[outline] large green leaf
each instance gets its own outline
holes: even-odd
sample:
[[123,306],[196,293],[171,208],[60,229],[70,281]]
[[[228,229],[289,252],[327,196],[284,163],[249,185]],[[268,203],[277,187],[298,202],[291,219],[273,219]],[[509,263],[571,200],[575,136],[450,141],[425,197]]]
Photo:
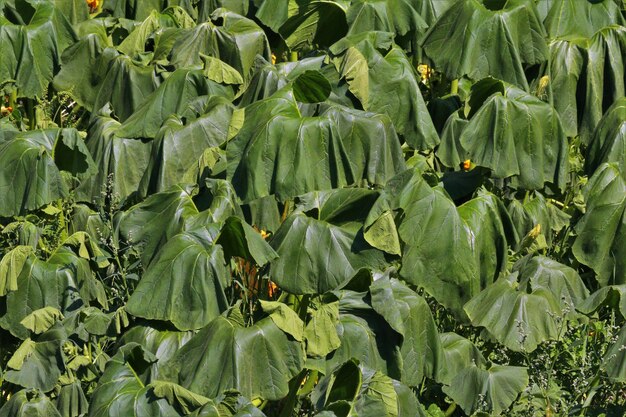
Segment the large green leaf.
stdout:
[[67,337],[62,330],[54,329],[41,335],[34,340],[27,338],[15,352],[7,364],[7,370],[3,377],[7,381],[25,388],[36,389],[46,392],[51,391],[54,387],[65,368],[64,357],[62,350],[62,345]]
[[[399,351],[399,347],[403,340],[402,336],[390,326],[386,320],[372,308],[371,303],[367,301],[370,296],[369,292],[357,292],[345,290],[334,292],[339,298],[339,322],[337,326],[338,335],[341,343],[338,349],[327,356],[326,364],[326,370],[330,372],[335,368],[352,359],[356,359],[363,365],[381,372],[397,380],[402,380],[403,368],[402,358]],[[407,364],[407,370],[414,371],[411,364]]]
[[527,385],[529,380],[526,368],[511,366],[493,365],[487,370],[472,366],[461,371],[454,379],[449,387],[444,387],[443,391],[449,396],[469,415],[476,411],[487,411],[494,415],[499,415],[508,408]]
[[200,53],[219,59],[235,69],[246,81],[250,75],[256,56],[260,55],[269,60],[270,56],[269,45],[264,31],[253,21],[229,11],[222,9],[212,14],[212,20],[199,24],[193,28],[183,30],[172,47],[169,59],[172,64],[179,68],[186,68],[203,65]]
[[29,246],[19,245],[7,252],[0,261],[0,296],[5,296],[8,292],[17,290],[17,280],[26,264],[30,255],[34,253],[33,248]]
[[181,330],[192,330],[202,328],[221,313],[229,306],[224,290],[231,279],[226,268],[222,248],[214,244],[213,239],[207,230],[200,229],[193,232],[188,232],[177,235],[168,240],[151,263],[128,301],[126,308],[130,314],[148,319],[168,321]]
[[607,373],[610,380],[621,383],[626,382],[626,350],[624,347],[626,344],[626,325],[623,325],[613,343],[608,348],[603,359],[602,367]]
[[106,198],[119,202],[135,196],[139,193],[141,182],[150,161],[152,143],[117,135],[120,130],[120,123],[111,117],[110,108],[94,119],[89,128],[86,143],[98,169],[96,174],[82,182],[76,191],[78,199],[82,201],[106,204]]
[[179,413],[164,399],[157,399],[148,384],[149,382],[146,376],[147,371],[156,359],[153,355],[147,352],[139,345],[132,343],[124,346],[118,350],[117,354],[108,361],[104,372],[98,381],[98,387],[93,391],[88,417],[141,417],[146,416],[179,417]]
[[191,331],[177,331],[169,326],[160,325],[154,323],[150,324],[140,324],[133,327],[126,331],[120,339],[119,344],[121,346],[131,343],[135,343],[139,344],[147,351],[153,354],[156,358],[157,362],[151,364],[150,377],[153,380],[162,378],[161,374],[162,366],[174,356],[182,346],[188,342],[195,333]]
[[396,279],[380,278],[370,286],[372,308],[383,316],[392,328],[402,335],[403,339],[400,347],[403,367],[401,381],[410,386],[418,386],[424,377],[439,380],[441,372],[444,366],[444,356],[440,343],[438,331],[429,306],[423,298]]
[[420,37],[424,33],[428,26],[420,14],[420,6],[424,7],[429,2],[408,0],[354,0],[351,4],[346,13],[348,22],[350,28],[348,34],[349,35],[374,31],[391,32],[396,34],[397,43],[400,43],[398,38],[404,38],[408,40],[408,49],[414,51],[418,49],[418,42]]
[[590,177],[594,172],[602,163],[616,163],[621,166],[622,171],[626,168],[626,96],[615,102],[606,112],[600,121],[593,136],[591,138],[585,160],[585,171]]
[[467,314],[474,326],[483,326],[496,340],[513,351],[533,352],[541,342],[559,337],[557,318],[563,315],[559,304],[551,289],[540,285],[528,292],[525,285],[519,285],[517,281],[517,272],[506,278],[501,278],[469,301],[464,307]]
[[474,260],[480,279],[480,287],[484,288],[494,282],[507,267],[508,253],[508,248],[516,243],[518,237],[511,220],[501,200],[493,194],[482,189],[477,192],[476,197],[465,203],[458,208],[458,213],[469,229],[472,241],[471,249],[474,255]]
[[166,120],[155,139],[150,160],[144,180],[149,192],[160,192],[182,182],[189,168],[189,162],[199,159],[208,148],[217,147],[226,142],[234,108],[230,102],[224,98],[217,96],[210,96],[200,114],[192,114],[186,113],[180,116],[172,116]]
[[576,316],[575,307],[589,298],[589,292],[576,270],[544,256],[538,256],[523,259],[514,266],[514,270],[519,271],[521,279],[520,286],[525,286],[529,284],[534,291],[542,288],[550,291],[559,302],[563,312],[569,312],[565,317],[573,318]]
[[303,364],[303,350],[301,343],[291,339],[277,327],[269,317],[261,320],[250,327],[241,327],[222,317],[218,317],[206,327],[198,332],[186,345],[182,347],[169,363],[169,377],[187,389],[210,398],[216,398],[222,391],[233,388],[249,398],[281,399],[289,392],[288,381],[301,371]]
[[369,267],[376,268],[384,265],[384,259],[381,253],[369,246],[359,235],[335,225],[300,214],[294,214],[287,219],[276,233],[271,243],[280,257],[271,263],[271,272],[272,280],[289,292],[301,294],[319,294],[334,289],[347,280],[361,267]]
[[626,177],[622,169],[616,164],[603,164],[596,171],[584,190],[587,207],[586,212],[576,225],[575,229],[578,235],[572,247],[573,253],[580,262],[591,267],[596,273],[596,278],[601,286],[620,284],[626,283],[626,257],[622,256],[626,248],[626,193]]
[[61,417],[55,405],[41,391],[35,390],[22,390],[11,396],[10,400],[0,409],[0,417]]
[[399,133],[409,145],[419,150],[433,149],[440,142],[420,91],[419,80],[413,66],[403,51],[397,46],[393,44],[390,35],[382,32],[372,32],[345,38],[332,46],[333,61],[337,69],[348,84],[351,93],[358,98],[364,110],[388,115]]
[[336,369],[332,373],[321,379],[312,395],[312,399],[318,411],[324,410],[332,414],[318,414],[319,416],[328,415],[342,416],[355,415],[366,417],[375,417],[379,416],[394,417],[424,416],[422,408],[415,398],[406,387],[382,373],[359,365],[357,361],[352,360],[345,363]]
[[566,0],[553,0],[548,13],[544,21],[544,24],[548,33],[551,38],[576,37],[591,37],[599,30],[612,24],[624,24],[624,18],[617,3],[610,0],[588,1]]
[[[11,216],[24,214],[29,210],[35,210],[49,203],[68,196],[69,192],[58,167],[55,163],[52,149],[53,145],[45,135],[37,135],[37,131],[33,134],[25,133],[17,136],[16,138],[0,144],[0,192],[4,196],[0,201],[0,216]],[[26,194],[25,190],[29,190]]]
[[[560,189],[565,188],[568,169],[568,146],[567,139],[557,113],[550,105],[519,89],[506,84],[501,84],[499,91],[489,96],[475,112],[473,107],[470,119],[457,138],[455,146],[439,150],[438,154],[444,164],[451,167],[455,166],[461,161],[469,159],[477,165],[492,169],[491,175],[496,178],[512,178],[513,185],[525,189],[542,189],[545,183],[550,183]],[[498,81],[488,78],[472,86],[471,105],[475,97],[482,99],[486,88],[489,95],[493,84]]]
[[[279,27],[278,31],[289,48],[296,51],[304,51],[318,47],[328,47],[345,35],[348,29],[346,19],[345,10],[341,5],[333,1],[324,0],[310,1],[305,2],[304,7],[295,14],[290,17]],[[299,7],[298,1],[289,1],[289,8]],[[277,3],[274,1],[267,1],[268,5]],[[275,21],[271,21],[270,24],[275,24]],[[261,8],[260,13],[265,12]],[[261,13],[261,17],[266,16]]]
[[59,64],[62,51],[77,40],[73,29],[62,12],[55,7],[54,2],[40,1],[31,3],[24,0],[17,0],[16,9],[17,13],[10,16],[0,15],[0,70],[0,89],[7,91],[17,88],[19,96],[24,97],[42,96],[53,76],[55,70]]
[[78,286],[72,269],[66,266],[42,261],[31,255],[26,262],[17,280],[17,290],[10,292],[6,298],[6,311],[0,319],[0,326],[8,330],[14,335],[23,339],[29,336],[28,330],[22,325],[21,321],[34,311],[46,307],[53,307],[65,314],[77,309],[83,304],[78,291]]
[[476,263],[477,255],[473,252],[470,230],[459,214],[453,202],[440,190],[431,188],[421,176],[419,171],[410,169],[390,180],[371,210],[365,223],[365,232],[382,216],[389,216],[389,211],[396,211],[400,213],[399,225],[395,225],[399,237],[403,243],[401,275],[408,283],[422,287],[442,304],[450,308],[459,316],[463,316],[462,305],[480,291],[480,279]]
[[469,340],[453,332],[440,334],[441,344],[445,357],[445,374],[443,371],[441,380],[445,385],[450,385],[455,377],[463,370],[472,366],[485,367],[486,361],[479,349]]
[[317,117],[302,117],[290,89],[284,89],[267,99],[256,102],[246,108],[246,117],[242,128],[227,147],[228,175],[239,195],[245,202],[272,194],[283,200],[312,191],[343,187],[366,180],[370,184],[383,184],[404,167],[399,140],[388,117],[332,105]]
[[233,89],[208,80],[202,70],[179,69],[170,74],[167,78],[153,93],[149,95],[130,117],[124,121],[117,132],[117,136],[129,138],[154,138],[162,124],[171,114],[183,112],[192,101],[198,97],[208,95],[215,95],[233,99]]
[[464,75],[477,79],[491,76],[507,81],[527,91],[528,85],[523,64],[538,64],[547,60],[549,55],[545,37],[545,30],[540,20],[534,1],[522,0],[497,1],[463,0],[448,8],[431,27],[422,40],[425,52],[444,73],[451,79],[459,78]]
[[626,49],[626,27],[613,25],[599,30],[589,38],[577,37],[554,40],[550,46],[550,63],[546,71],[549,78],[549,88],[554,106],[558,111],[568,136],[580,135],[584,144],[588,143],[603,115],[614,102],[625,95],[625,85],[624,56]]

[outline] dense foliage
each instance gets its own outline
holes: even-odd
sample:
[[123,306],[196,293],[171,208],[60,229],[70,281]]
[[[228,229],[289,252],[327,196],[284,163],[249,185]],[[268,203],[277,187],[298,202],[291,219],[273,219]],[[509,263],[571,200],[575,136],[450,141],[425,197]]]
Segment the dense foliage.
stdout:
[[626,411],[626,9],[619,0],[0,0],[0,417],[237,416],[300,417],[587,416],[619,416]]

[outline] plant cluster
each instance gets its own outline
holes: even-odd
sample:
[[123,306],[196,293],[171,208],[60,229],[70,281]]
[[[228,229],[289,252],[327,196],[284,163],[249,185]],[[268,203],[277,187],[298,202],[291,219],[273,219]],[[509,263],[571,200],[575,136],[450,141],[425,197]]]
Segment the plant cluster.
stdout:
[[305,417],[620,416],[626,413],[626,9],[619,0],[0,0],[0,417]]

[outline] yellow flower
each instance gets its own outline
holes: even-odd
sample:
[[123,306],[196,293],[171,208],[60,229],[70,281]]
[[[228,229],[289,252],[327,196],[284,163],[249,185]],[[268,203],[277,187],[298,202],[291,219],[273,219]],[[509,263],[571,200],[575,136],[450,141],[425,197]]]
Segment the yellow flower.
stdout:
[[94,13],[98,8],[100,4],[100,0],[86,0],[87,5],[90,7],[90,13]]
[[462,166],[463,170],[467,171],[470,170],[471,166],[471,161],[472,160],[468,159],[464,161],[463,160]]
[[276,56],[274,52],[272,52],[271,57],[271,62],[273,65],[276,64],[277,57]]

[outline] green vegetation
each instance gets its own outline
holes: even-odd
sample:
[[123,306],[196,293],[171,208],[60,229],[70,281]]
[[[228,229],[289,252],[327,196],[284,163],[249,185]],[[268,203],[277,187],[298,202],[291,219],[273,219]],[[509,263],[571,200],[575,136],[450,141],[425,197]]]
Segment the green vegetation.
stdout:
[[0,417],[301,417],[622,416],[626,405],[626,6],[619,0],[0,0]]

